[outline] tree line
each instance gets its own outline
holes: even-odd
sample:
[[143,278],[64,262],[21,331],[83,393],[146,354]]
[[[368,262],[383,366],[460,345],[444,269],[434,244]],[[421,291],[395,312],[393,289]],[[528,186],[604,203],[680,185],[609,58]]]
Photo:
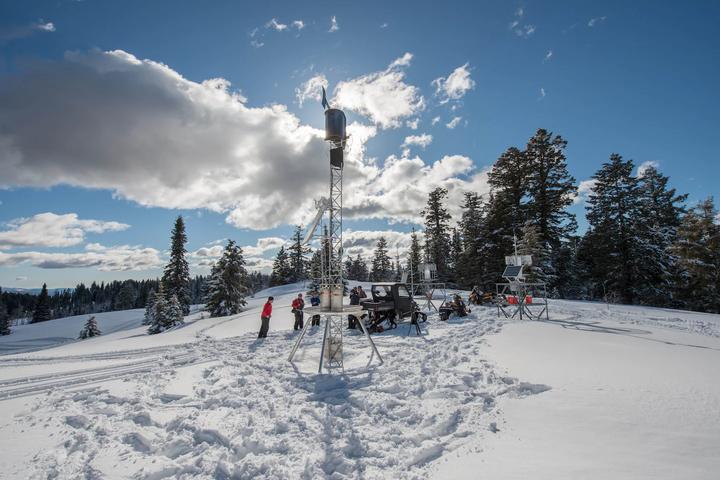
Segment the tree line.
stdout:
[[[565,151],[568,142],[559,135],[540,128],[523,149],[511,147],[500,156],[488,174],[489,194],[465,192],[460,218],[453,220],[447,207],[447,190],[440,187],[430,192],[425,209],[421,213],[424,223],[423,239],[413,229],[404,267],[411,276],[421,261],[437,264],[439,280],[466,288],[476,286],[493,291],[505,267],[504,256],[513,254],[516,241],[519,253],[533,255],[533,264],[528,273],[529,280],[546,282],[553,298],[600,300],[720,313],[720,230],[717,211],[711,196],[695,205],[686,206],[687,195],[678,193],[656,166],[645,166],[639,171],[633,161],[613,153],[591,178],[592,188],[585,202],[587,230],[580,235],[575,217],[568,209],[579,195],[576,180],[568,172]],[[352,279],[378,281],[400,279],[399,267],[388,255],[386,238],[380,238],[369,266],[360,256],[346,262],[347,275]]]

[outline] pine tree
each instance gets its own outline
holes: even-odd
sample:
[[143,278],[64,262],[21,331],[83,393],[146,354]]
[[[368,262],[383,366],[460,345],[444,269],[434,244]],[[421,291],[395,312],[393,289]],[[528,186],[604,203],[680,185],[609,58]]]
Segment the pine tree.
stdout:
[[213,317],[238,314],[246,303],[244,295],[247,291],[247,274],[242,250],[234,241],[229,240],[221,257],[215,263],[212,269],[208,286],[207,300],[206,307]]
[[270,284],[272,286],[284,285],[291,282],[291,268],[288,254],[283,245],[281,246],[275,258],[271,275]]
[[672,250],[677,258],[677,273],[675,277],[675,295],[678,301],[678,305],[689,309],[716,313],[720,313],[720,227],[716,222],[718,213],[714,206],[712,196],[699,204],[685,215],[678,229],[678,235]]
[[675,271],[675,259],[671,248],[677,237],[677,232],[684,210],[682,206],[688,195],[677,195],[675,189],[668,187],[669,178],[663,175],[654,167],[650,166],[644,169],[640,176],[638,185],[639,191],[638,217],[635,222],[634,230],[638,245],[637,255],[643,259],[638,262],[637,293],[644,303],[659,306],[673,306],[673,275]]
[[632,160],[624,161],[619,154],[612,154],[610,158],[593,177],[595,184],[587,202],[587,217],[590,227],[585,235],[583,252],[586,264],[590,266],[590,276],[594,284],[593,289],[596,296],[608,294],[619,297],[624,303],[633,303],[636,297],[637,264],[644,259],[638,256],[635,227],[640,214],[639,207],[640,202],[637,178],[632,175],[633,165]]
[[532,266],[523,270],[527,281],[532,283],[549,281],[547,271],[552,269],[549,258],[549,254],[544,243],[540,237],[539,229],[531,220],[526,221],[521,230],[521,238],[518,242],[518,254],[523,255],[532,255]]
[[368,268],[367,264],[358,253],[356,257],[352,260],[351,275],[347,277],[352,280],[363,281],[368,281]]
[[129,280],[124,282],[123,281],[123,285],[118,295],[118,299],[116,303],[115,310],[123,310],[130,309],[134,308],[137,297],[137,293],[134,286],[132,281]]
[[524,155],[527,163],[528,175],[527,183],[528,193],[532,200],[528,204],[528,218],[533,220],[538,228],[541,241],[545,242],[550,249],[557,249],[562,241],[575,231],[577,227],[575,216],[566,210],[572,204],[577,192],[574,178],[568,173],[566,159],[564,152],[567,142],[561,137],[539,128],[535,135],[529,140]]
[[296,282],[307,278],[307,271],[308,263],[305,255],[310,251],[309,247],[303,245],[303,232],[301,226],[296,226],[296,227],[292,237],[293,244],[288,248],[289,256],[289,265],[291,274],[289,280],[291,282]]
[[183,314],[182,307],[176,295],[172,294],[167,302],[165,313],[166,325],[166,329],[168,329],[180,325],[184,324],[184,319]]
[[443,202],[447,195],[447,190],[441,187],[438,187],[429,193],[427,206],[421,213],[425,220],[425,248],[426,258],[437,266],[438,278],[443,281],[448,279],[449,273],[449,267],[448,260],[450,252],[450,229],[449,225],[451,217]]
[[6,305],[2,298],[2,290],[0,287],[0,336],[8,335],[11,334],[10,321],[10,316]]
[[101,335],[101,331],[99,330],[95,316],[94,315],[89,317],[83,328],[79,334],[79,339],[85,339]]
[[459,227],[462,241],[461,246],[461,250],[456,268],[458,277],[458,282],[466,288],[470,288],[481,283],[482,271],[482,261],[480,253],[484,243],[483,232],[483,226],[484,220],[481,197],[476,193],[466,191],[464,204],[462,206],[463,211]]
[[458,281],[458,270],[460,269],[461,257],[463,250],[461,234],[459,228],[452,228],[450,239],[450,248],[449,277],[455,281]]
[[191,283],[188,263],[185,257],[186,251],[185,246],[187,242],[187,236],[185,230],[185,225],[182,216],[177,216],[171,236],[171,242],[170,259],[164,270],[162,281],[165,292],[169,299],[173,294],[178,298],[184,315],[189,314],[191,297],[190,292],[190,283]]
[[153,311],[152,314],[152,320],[148,327],[148,334],[156,334],[164,331],[170,323],[170,319],[167,318],[167,311],[168,301],[166,298],[162,283],[160,283],[158,291],[155,295],[152,304]]
[[154,322],[154,318],[155,308],[154,304],[157,298],[157,296],[154,290],[152,290],[149,295],[146,303],[144,316],[142,324],[147,326],[152,324]]
[[50,299],[47,288],[47,286],[44,282],[41,292],[38,297],[31,323],[36,323],[44,321],[50,320],[52,315]]
[[388,281],[393,273],[391,266],[391,260],[387,253],[387,242],[384,236],[381,236],[377,242],[372,263],[372,281]]
[[407,269],[409,273],[407,282],[418,283],[420,279],[418,272],[419,265],[422,263],[422,250],[419,239],[414,227],[413,227],[411,235],[411,242],[408,255]]

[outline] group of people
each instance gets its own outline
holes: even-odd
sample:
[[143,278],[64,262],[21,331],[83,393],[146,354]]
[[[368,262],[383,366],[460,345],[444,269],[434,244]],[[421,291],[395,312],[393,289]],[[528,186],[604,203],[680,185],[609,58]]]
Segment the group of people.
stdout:
[[[291,308],[295,318],[294,327],[295,331],[304,329],[304,313],[305,303],[302,292],[292,301]],[[257,338],[266,338],[269,328],[269,321],[272,314],[272,308],[274,297],[270,295],[264,305],[261,314],[261,327]],[[310,292],[310,304],[314,307],[320,305],[320,297],[319,292],[315,291]],[[316,314],[311,317],[311,326],[320,326],[320,315]]]

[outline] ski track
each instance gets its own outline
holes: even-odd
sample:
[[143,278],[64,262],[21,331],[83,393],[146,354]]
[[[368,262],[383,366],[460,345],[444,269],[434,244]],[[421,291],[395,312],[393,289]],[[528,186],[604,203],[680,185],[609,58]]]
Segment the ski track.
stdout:
[[[374,337],[385,361],[384,365],[349,370],[343,375],[303,374],[285,360],[296,334],[285,331],[273,332],[263,343],[249,335],[215,340],[204,333],[224,321],[198,331],[196,343],[146,351],[115,352],[116,358],[145,358],[113,367],[34,377],[0,383],[0,396],[17,396],[44,392],[21,422],[55,422],[63,440],[56,448],[36,454],[30,466],[31,478],[103,478],[109,473],[123,478],[156,479],[243,479],[284,478],[317,479],[426,479],[430,462],[457,449],[475,435],[493,434],[501,416],[495,400],[502,395],[521,397],[546,391],[548,386],[528,384],[499,374],[496,367],[481,358],[485,334],[498,332],[504,322],[496,318],[494,309],[480,309],[464,322],[428,322],[430,334],[422,337],[406,336],[407,326]],[[176,378],[178,365],[196,365],[203,370],[190,395],[168,394],[165,388]],[[120,377],[138,384],[130,393],[116,394],[101,385],[88,388],[89,384]],[[309,333],[300,357],[317,358],[322,336],[318,330]],[[345,339],[347,351],[367,348],[361,336],[348,335]]]

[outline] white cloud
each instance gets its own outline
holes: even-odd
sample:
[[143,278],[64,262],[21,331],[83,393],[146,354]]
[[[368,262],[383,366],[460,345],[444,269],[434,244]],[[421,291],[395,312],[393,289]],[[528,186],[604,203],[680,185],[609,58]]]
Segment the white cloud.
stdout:
[[453,129],[457,127],[461,121],[462,119],[463,118],[459,116],[455,116],[450,122],[446,124],[446,127],[449,129]]
[[327,90],[328,86],[328,81],[324,74],[317,74],[305,82],[295,89],[296,98],[299,106],[302,107],[306,100],[314,100],[320,103],[322,96],[322,86]]
[[545,98],[546,97],[546,93],[544,88],[542,86],[540,89],[540,98],[539,96],[538,100],[541,100]]
[[589,179],[580,182],[578,186],[577,193],[573,200],[573,204],[579,204],[587,201],[588,196],[593,192],[594,187],[596,183],[596,179]]
[[0,249],[37,246],[48,247],[65,247],[77,245],[84,241],[86,233],[103,233],[109,231],[121,231],[127,229],[129,225],[113,221],[85,220],[78,219],[78,215],[74,213],[59,215],[49,212],[34,215],[33,217],[14,220],[8,223],[10,230],[0,231]]
[[543,61],[545,62],[549,61],[552,57],[553,56],[553,52],[552,50],[548,50],[545,56]]
[[291,25],[292,25],[292,27],[297,29],[298,31],[304,29],[305,27],[305,23],[301,20],[294,20]]
[[339,27],[336,16],[332,16],[331,19],[331,25],[328,31],[330,34],[339,30]]
[[636,176],[639,177],[643,177],[648,169],[651,167],[657,169],[659,168],[659,163],[655,161],[651,161],[649,160],[642,163],[642,164],[637,167],[637,172]]
[[419,126],[420,120],[419,118],[414,118],[414,119],[406,121],[406,126],[411,129],[413,130],[417,130],[418,126]]
[[411,135],[406,137],[402,145],[403,146],[410,146],[414,145],[419,146],[424,149],[425,148],[432,143],[433,136],[429,134],[422,134],[420,135]]
[[[279,249],[287,241],[278,237],[264,237],[257,240],[255,245],[250,245],[242,246],[243,254],[246,261],[246,265],[253,270],[263,270],[264,266],[264,261],[269,261],[272,268],[272,260],[264,259],[263,255],[270,251]],[[220,258],[225,248],[226,240],[217,240],[208,244],[210,246],[202,247],[189,254],[192,265],[196,267],[211,267],[216,260]]]
[[528,25],[525,25],[520,28],[515,28],[514,32],[515,32],[517,36],[521,37],[526,38],[530,36],[536,31],[536,27],[535,26],[531,24],[526,24]]
[[[63,61],[46,63],[0,84],[0,110],[4,119],[0,124],[0,187],[19,186],[45,187],[60,184],[113,190],[117,196],[148,206],[191,209],[204,208],[219,212],[229,212],[228,221],[236,226],[257,229],[271,228],[299,215],[312,205],[312,198],[325,187],[326,164],[320,160],[327,154],[322,131],[304,125],[281,104],[255,108],[247,106],[244,96],[230,90],[230,83],[223,79],[212,79],[199,83],[188,80],[165,65],[149,60],[140,60],[123,51],[104,52],[94,51],[85,54],[68,53]],[[78,85],[82,85],[82,95],[78,95]]]
[[28,279],[28,277],[26,276],[16,276],[15,279],[17,281],[27,281]]
[[431,125],[433,125],[433,126],[440,122],[441,118],[440,116],[435,116],[431,121]]
[[594,17],[589,20],[587,25],[591,28],[598,24],[603,22],[605,21],[607,17],[605,16],[602,16],[598,17]]
[[469,62],[465,64],[456,68],[447,78],[440,77],[432,81],[432,85],[436,87],[436,96],[441,97],[441,103],[445,103],[450,100],[460,100],[467,92],[475,87],[475,82],[470,76]]
[[455,218],[459,218],[464,191],[474,191],[482,194],[488,192],[486,170],[476,171],[472,159],[459,155],[446,156],[428,165],[419,157],[408,158],[391,155],[385,161],[381,168],[370,162],[364,171],[366,178],[360,188],[350,186],[345,190],[348,194],[344,201],[344,217],[349,218],[385,218],[393,222],[421,222],[419,213],[426,203],[428,192],[439,186],[449,189],[449,198],[447,204]]
[[[358,254],[367,261],[371,259],[378,241],[382,236],[386,239],[388,246],[388,254],[394,260],[397,251],[402,259],[405,257],[405,253],[409,249],[411,242],[411,233],[407,232],[399,232],[391,230],[359,230],[357,231],[348,229],[343,232],[343,249],[346,256],[355,258]],[[423,234],[419,231],[418,236]]]
[[55,32],[56,28],[53,22],[46,22],[41,19],[36,22],[28,24],[22,25],[0,27],[0,44],[9,41],[28,37],[38,32]]
[[107,247],[92,243],[86,245],[85,252],[75,253],[56,253],[36,252],[0,253],[0,266],[4,267],[15,266],[21,264],[29,264],[35,267],[47,269],[80,268],[95,268],[101,271],[114,271],[145,270],[162,267],[163,263],[158,250],[151,248],[145,248],[127,245]]
[[386,22],[385,22],[380,25],[381,30],[382,29],[386,28],[390,25]]
[[409,66],[413,54],[407,53],[392,62],[387,69],[365,75],[349,80],[340,82],[335,89],[333,103],[339,107],[354,111],[368,117],[372,121],[383,128],[394,128],[401,126],[401,119],[413,116],[424,109],[425,105],[424,99],[417,87],[405,83],[405,74],[402,68]]
[[516,11],[514,16],[521,17],[524,15],[524,9],[521,7],[519,7]]
[[250,45],[254,47],[255,48],[260,48],[264,46],[264,42],[261,42],[255,39],[253,39],[252,41],[251,39]]
[[266,23],[265,27],[267,28],[271,28],[277,31],[283,31],[287,29],[288,29],[288,25],[278,22],[276,18],[272,18],[271,20]]

